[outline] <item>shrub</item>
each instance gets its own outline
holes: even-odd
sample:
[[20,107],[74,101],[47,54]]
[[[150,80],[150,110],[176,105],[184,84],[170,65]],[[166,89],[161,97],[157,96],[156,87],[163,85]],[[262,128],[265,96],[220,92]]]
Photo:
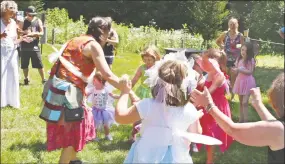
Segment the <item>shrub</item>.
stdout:
[[[117,32],[119,36],[119,43],[116,49],[117,53],[131,52],[138,53],[148,44],[154,44],[160,49],[161,53],[164,53],[164,48],[185,48],[204,49],[202,35],[198,34],[190,34],[188,30],[187,24],[183,24],[183,29],[179,30],[161,30],[154,27],[146,26],[142,26],[138,28],[134,28],[131,23],[130,25],[120,24],[113,22],[112,26]],[[81,15],[79,20],[75,22],[71,19],[69,17],[67,10],[65,9],[53,8],[55,9],[48,9],[46,13],[47,20],[48,42],[51,43],[52,41],[52,34],[53,28],[55,31],[55,42],[58,44],[62,44],[73,37],[78,36],[85,33],[87,29],[87,25],[84,24],[84,19]]]
[[55,9],[48,9],[46,12],[46,18],[47,24],[46,22],[48,38],[48,42],[52,43],[52,32],[54,28],[55,34],[55,42],[59,44],[63,44],[64,43],[68,40],[76,36],[83,34],[87,31],[87,25],[85,25],[83,15],[82,17],[81,15],[79,20],[74,22],[71,18],[70,20],[67,10],[65,9],[53,8]]

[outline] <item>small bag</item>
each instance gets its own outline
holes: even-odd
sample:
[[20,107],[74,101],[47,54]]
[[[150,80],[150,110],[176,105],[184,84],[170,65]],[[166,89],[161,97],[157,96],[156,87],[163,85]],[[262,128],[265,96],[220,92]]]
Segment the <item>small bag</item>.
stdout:
[[72,121],[80,121],[84,119],[84,109],[81,107],[83,98],[82,91],[71,83],[62,79],[56,77],[56,75],[60,63],[58,63],[57,69],[55,74],[52,79],[50,79],[46,85],[44,87],[42,98],[44,99],[45,103],[43,107],[42,111],[39,117],[44,120],[48,122],[58,122],[62,113],[63,110],[64,112],[64,117],[65,121],[69,122]]
[[81,107],[75,109],[71,109],[65,108],[64,111],[64,117],[66,122],[79,121],[83,120],[84,118],[84,109]]

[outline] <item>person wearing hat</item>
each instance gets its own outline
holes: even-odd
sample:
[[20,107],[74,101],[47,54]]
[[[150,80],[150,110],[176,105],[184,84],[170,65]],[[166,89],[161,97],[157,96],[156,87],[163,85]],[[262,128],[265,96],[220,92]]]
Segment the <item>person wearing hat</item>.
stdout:
[[43,35],[43,26],[42,21],[38,18],[35,16],[37,15],[35,7],[31,6],[29,6],[26,10],[26,17],[24,21],[22,31],[23,29],[23,35],[26,36],[21,45],[21,53],[22,51],[21,58],[21,68],[23,69],[24,77],[24,84],[27,85],[29,84],[28,71],[29,63],[31,58],[33,68],[37,68],[41,77],[43,83],[47,82],[46,81],[44,77],[44,70],[41,55],[39,44],[39,37]]

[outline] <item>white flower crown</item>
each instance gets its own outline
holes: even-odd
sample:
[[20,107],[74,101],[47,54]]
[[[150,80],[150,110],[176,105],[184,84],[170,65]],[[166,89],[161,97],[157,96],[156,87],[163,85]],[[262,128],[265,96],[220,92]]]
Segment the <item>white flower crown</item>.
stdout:
[[178,51],[180,52],[170,53],[165,55],[161,60],[156,62],[154,66],[145,71],[145,76],[149,77],[144,81],[144,85],[145,84],[152,88],[153,87],[156,85],[162,83],[160,82],[167,83],[167,85],[173,86],[173,84],[170,84],[164,81],[160,78],[159,79],[158,71],[161,66],[168,61],[178,61],[184,63],[187,68],[187,77],[184,78],[181,85],[180,89],[186,94],[188,92],[189,93],[196,88],[197,84],[196,76],[196,72],[193,69],[194,63],[194,59],[192,58],[189,60],[187,59],[185,55],[185,51]]

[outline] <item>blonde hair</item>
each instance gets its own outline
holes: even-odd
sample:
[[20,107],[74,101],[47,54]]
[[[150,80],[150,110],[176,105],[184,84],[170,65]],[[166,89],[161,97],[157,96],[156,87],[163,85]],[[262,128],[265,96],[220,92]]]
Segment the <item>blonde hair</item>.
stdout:
[[160,60],[160,53],[157,47],[153,45],[150,45],[146,47],[141,53],[141,57],[143,58],[145,56],[150,56],[154,58],[156,62],[157,61]]
[[[188,98],[184,96],[186,95],[185,94],[189,95],[188,94],[183,92],[180,88],[181,85],[183,80],[188,74],[186,65],[180,62],[176,61],[167,61],[159,68],[158,73],[159,78],[166,82],[167,83],[173,85],[167,90],[166,91],[166,98],[165,102],[167,105],[174,106],[183,106],[188,102]],[[152,95],[155,99],[161,87],[158,83],[151,89]]]
[[[238,28],[239,24],[237,19],[233,17],[229,19],[228,24],[229,25],[232,21],[235,25],[236,23],[236,28]],[[230,29],[231,28],[227,29],[230,30]]]
[[269,100],[276,112],[279,116],[280,117],[284,117],[284,73],[280,73],[273,82],[269,90],[268,89],[268,94]]
[[12,1],[2,1],[1,4],[1,15],[7,11],[9,7],[15,7],[15,11],[18,11],[18,7],[16,2]]
[[220,66],[220,69],[224,72],[226,72],[226,67],[227,59],[226,54],[222,51],[221,51],[217,49],[212,48],[208,49],[205,53],[205,55],[209,58],[217,60]]

